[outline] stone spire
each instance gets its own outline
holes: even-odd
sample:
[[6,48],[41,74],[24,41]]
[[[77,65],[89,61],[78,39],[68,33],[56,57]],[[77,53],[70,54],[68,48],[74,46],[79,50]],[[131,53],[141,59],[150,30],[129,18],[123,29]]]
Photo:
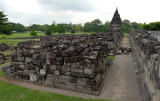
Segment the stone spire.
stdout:
[[112,19],[111,24],[122,24],[122,21],[120,16],[118,12],[118,8],[116,8],[116,10]]
[[117,7],[116,10],[111,21],[110,26],[110,30],[113,31],[117,31],[115,32],[120,31],[121,31],[121,29],[122,21],[120,16],[118,12],[118,11]]

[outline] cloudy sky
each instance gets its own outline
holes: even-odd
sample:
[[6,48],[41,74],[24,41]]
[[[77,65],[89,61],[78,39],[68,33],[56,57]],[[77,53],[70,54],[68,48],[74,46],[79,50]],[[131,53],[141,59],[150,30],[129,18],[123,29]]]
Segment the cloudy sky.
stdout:
[[134,21],[142,23],[146,22],[147,23],[156,21],[160,21],[160,11],[159,13],[160,7],[160,0],[0,0],[0,11],[4,11],[4,13],[9,16],[6,17],[8,17],[10,22],[21,23],[27,26],[31,24],[51,24],[54,20],[58,23],[67,23],[71,22],[76,24],[80,23],[82,24],[88,21],[91,21],[97,18],[98,18],[104,23],[105,21],[109,21],[111,20],[117,6],[122,19],[122,20],[127,19],[131,20],[129,21]]

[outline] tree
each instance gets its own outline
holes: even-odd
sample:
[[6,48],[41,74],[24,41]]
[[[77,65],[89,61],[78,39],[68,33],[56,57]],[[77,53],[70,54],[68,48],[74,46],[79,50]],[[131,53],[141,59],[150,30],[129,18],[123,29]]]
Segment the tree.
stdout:
[[110,30],[110,22],[108,21],[106,21],[103,27],[103,30],[101,31],[105,32],[109,32]]
[[142,29],[142,24],[140,23],[135,22],[131,22],[131,27],[136,30],[138,30]]
[[30,34],[32,36],[37,36],[37,32],[34,30],[32,30]]
[[81,24],[77,24],[75,27],[75,31],[78,32],[84,31],[83,30],[83,26]]
[[19,23],[18,22],[15,26],[15,31],[18,32],[22,32],[26,31],[26,30],[25,26]]
[[50,36],[52,33],[51,29],[49,28],[51,27],[47,27],[46,31],[45,32],[46,35]]
[[151,22],[153,23],[145,24],[141,27],[143,27],[143,29],[147,30],[160,31],[160,22]]
[[39,30],[43,32],[44,32],[48,29],[46,28],[50,26],[47,24],[43,25],[40,25]]
[[76,33],[75,29],[73,28],[72,27],[71,32],[72,34]]
[[4,26],[2,30],[2,32],[6,35],[11,35],[12,33],[11,28],[12,30],[12,26],[9,24],[8,24]]
[[92,29],[93,29],[91,24],[92,23],[88,22],[84,24],[84,30],[83,28],[84,32],[93,32]]
[[131,28],[131,24],[129,20],[126,19],[122,21],[122,31],[124,32],[128,32],[126,33],[130,32]]
[[96,19],[91,22],[92,28],[93,31],[99,33],[97,32],[101,31],[101,28],[102,22],[98,19]]
[[65,25],[66,24],[58,24],[57,27],[57,32],[60,33],[65,33],[66,30]]
[[58,32],[57,31],[56,27],[55,22],[50,26],[51,31],[54,33]]
[[40,27],[40,25],[38,24],[34,24],[30,26],[29,29],[30,30],[32,30],[39,31]]
[[2,34],[10,35],[11,33],[11,26],[7,23],[8,19],[7,17],[6,19],[6,15],[2,12],[0,10],[0,34],[4,35]]

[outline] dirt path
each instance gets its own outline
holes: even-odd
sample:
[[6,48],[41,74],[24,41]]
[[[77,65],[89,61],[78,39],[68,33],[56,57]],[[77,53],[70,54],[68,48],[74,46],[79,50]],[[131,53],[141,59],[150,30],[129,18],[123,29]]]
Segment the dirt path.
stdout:
[[[16,81],[14,80],[8,80],[2,77],[0,80],[6,81],[24,87],[43,91],[50,92],[72,96],[81,97],[91,99],[107,99],[116,100],[133,101],[140,101],[140,96],[137,82],[136,75],[134,71],[133,61],[132,58],[131,54],[127,55],[118,55],[116,56],[112,66],[108,72],[105,79],[105,83],[101,93],[99,96],[97,96],[86,94],[76,92],[72,91],[58,89],[54,88],[50,88],[39,85],[32,84],[32,83]],[[129,42],[128,38],[123,38],[121,45],[124,47],[129,47]]]

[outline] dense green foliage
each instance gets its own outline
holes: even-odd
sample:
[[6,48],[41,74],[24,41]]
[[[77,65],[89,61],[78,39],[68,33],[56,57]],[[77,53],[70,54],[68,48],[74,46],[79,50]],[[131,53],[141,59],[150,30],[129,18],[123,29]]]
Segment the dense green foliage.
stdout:
[[34,30],[32,30],[30,34],[32,36],[37,36],[37,32]]
[[76,32],[74,28],[72,29],[71,30],[72,35],[73,34],[77,33]]
[[159,31],[160,31],[160,22],[151,22],[153,23],[145,24],[144,23],[143,28],[146,30]]
[[122,21],[122,31],[125,33],[129,33],[131,29],[140,30],[142,29],[143,24],[135,22],[130,22],[130,21],[126,19]]
[[61,34],[66,32],[66,24],[58,24],[56,27],[56,31],[59,33],[61,33]]
[[4,35],[2,34],[10,35],[11,33],[11,26],[7,23],[8,19],[7,17],[6,19],[6,15],[2,12],[0,10],[0,34]]
[[48,36],[52,34],[52,32],[50,28],[48,27],[45,32],[46,36],[47,34]]

